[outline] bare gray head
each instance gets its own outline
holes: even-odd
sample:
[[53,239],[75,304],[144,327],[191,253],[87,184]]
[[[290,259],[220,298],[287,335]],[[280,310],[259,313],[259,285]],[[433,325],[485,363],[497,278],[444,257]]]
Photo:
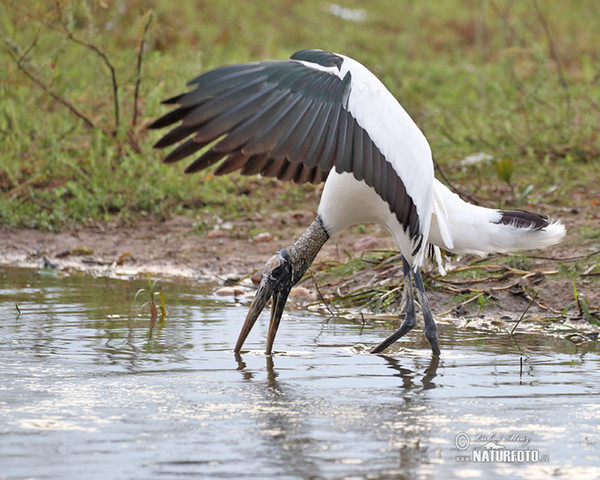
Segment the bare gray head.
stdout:
[[241,331],[234,351],[238,353],[241,349],[247,337],[265,306],[269,299],[272,299],[271,317],[270,319],[266,353],[271,354],[273,344],[287,298],[291,289],[296,282],[294,282],[293,267],[287,249],[284,249],[279,251],[268,260],[263,269],[260,283],[252,303]]
[[289,293],[293,286],[300,281],[322,246],[329,237],[320,218],[317,218],[295,244],[288,249],[283,249],[274,254],[267,262],[264,267],[259,286],[249,310],[234,350],[237,354],[240,351],[248,335],[269,299],[272,299],[271,314],[267,342],[266,353],[271,354],[274,341]]

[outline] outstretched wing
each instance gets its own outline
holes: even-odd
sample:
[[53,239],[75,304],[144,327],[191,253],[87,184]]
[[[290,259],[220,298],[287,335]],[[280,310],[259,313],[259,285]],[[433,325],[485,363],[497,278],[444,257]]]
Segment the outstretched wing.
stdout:
[[[430,193],[433,172],[427,143],[417,127],[382,84],[363,66],[347,57],[318,50],[301,50],[287,60],[267,61],[226,66],[207,72],[188,83],[196,89],[164,101],[179,106],[154,122],[149,128],[161,128],[181,122],[154,145],[157,149],[180,143],[165,158],[165,162],[175,162],[209,146],[202,154],[187,167],[186,173],[196,172],[221,161],[214,174],[220,175],[239,170],[245,175],[259,174],[299,183],[324,181],[332,168],[339,172],[349,172],[373,188],[382,197],[413,240],[426,238],[431,214]],[[392,115],[381,109],[383,101],[391,102]],[[417,158],[424,149],[428,159]],[[416,178],[420,180],[417,185],[409,185]]]

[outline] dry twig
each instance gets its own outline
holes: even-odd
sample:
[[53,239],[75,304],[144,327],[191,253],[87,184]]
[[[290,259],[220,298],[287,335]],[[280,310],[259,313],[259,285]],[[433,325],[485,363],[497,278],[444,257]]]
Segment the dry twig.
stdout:
[[556,64],[558,74],[560,83],[565,93],[565,97],[569,108],[571,107],[571,98],[568,85],[563,71],[562,64],[558,56],[550,30],[549,26],[544,17],[537,0],[534,0],[533,4],[537,15],[542,25],[548,41],[549,51],[550,55]]
[[141,81],[141,72],[143,53],[145,46],[145,42],[147,33],[149,29],[153,16],[151,10],[147,14],[147,19],[143,31],[140,43],[138,50],[137,57],[134,94],[133,109],[131,125],[133,127],[137,125],[138,107],[139,92]]
[[74,34],[69,28],[63,18],[61,2],[56,1],[54,5],[57,13],[57,18],[60,24],[63,33],[67,39],[95,53],[102,61],[109,70],[111,79],[113,94],[114,122],[115,123],[113,135],[117,134],[120,124],[119,92],[116,71],[115,67],[109,59],[106,53],[96,45],[81,39]]
[[64,106],[76,116],[83,121],[86,126],[90,128],[99,128],[92,120],[80,111],[70,102],[60,95],[55,92],[33,72],[24,65],[25,61],[28,55],[33,49],[37,43],[39,37],[36,37],[30,46],[24,51],[15,43],[5,38],[3,38],[6,49],[17,67],[28,79],[56,101]]

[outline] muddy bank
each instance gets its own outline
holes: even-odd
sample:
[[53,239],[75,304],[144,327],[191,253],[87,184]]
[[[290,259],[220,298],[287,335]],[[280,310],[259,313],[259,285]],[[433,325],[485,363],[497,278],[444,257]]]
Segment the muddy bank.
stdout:
[[[220,283],[228,279],[246,277],[261,269],[265,262],[275,251],[288,246],[301,234],[312,219],[312,214],[297,211],[293,215],[273,214],[260,230],[256,228],[256,218],[229,222],[217,220],[202,221],[203,229],[198,229],[199,221],[179,215],[164,222],[144,221],[132,226],[102,225],[61,232],[52,232],[24,229],[11,229],[0,225],[0,265],[35,268],[51,267],[63,272],[80,271],[93,275],[125,278],[139,276],[146,273],[163,278],[187,279]],[[367,235],[349,234],[330,240],[317,257],[317,262],[333,261],[341,262],[348,258],[347,252],[356,253],[369,248],[393,248],[392,241],[374,226]]]
[[[95,276],[131,279],[149,274],[164,281],[211,282],[216,290],[224,285],[237,284],[242,288],[229,293],[251,298],[254,286],[252,280],[275,251],[288,246],[303,232],[314,216],[311,211],[275,212],[268,216],[226,221],[213,218],[194,219],[178,215],[164,222],[142,221],[133,226],[104,224],[61,232],[48,232],[0,227],[0,265],[39,269],[50,268],[62,273],[81,272]],[[584,296],[593,315],[598,315],[600,300],[600,283],[597,265],[600,251],[595,252],[593,243],[567,237],[565,242],[550,252],[533,252],[527,259],[528,269],[508,268],[500,275],[493,269],[498,260],[490,256],[482,264],[487,267],[469,279],[451,273],[466,266],[474,259],[453,259],[450,276],[442,278],[431,272],[429,276],[429,295],[436,318],[481,330],[509,331],[527,309],[527,320],[520,323],[519,328],[576,336],[580,331],[588,340],[597,337],[598,327],[590,325],[581,314],[573,295],[573,276],[568,271],[579,258],[584,259],[582,268],[587,270],[576,279],[579,294]],[[373,315],[369,310],[336,306],[332,299],[364,287],[384,287],[398,283],[401,272],[399,261],[382,268],[366,268],[335,278],[320,274],[325,265],[340,264],[374,250],[394,248],[391,237],[380,227],[369,226],[349,230],[327,242],[311,269],[316,277],[304,281],[300,290],[290,297],[290,303],[312,303],[321,296],[329,302],[315,307],[326,313],[332,310],[339,315],[382,321],[394,325],[399,321],[396,315]],[[572,231],[577,228],[567,217],[567,226]],[[532,291],[540,293],[532,302]]]

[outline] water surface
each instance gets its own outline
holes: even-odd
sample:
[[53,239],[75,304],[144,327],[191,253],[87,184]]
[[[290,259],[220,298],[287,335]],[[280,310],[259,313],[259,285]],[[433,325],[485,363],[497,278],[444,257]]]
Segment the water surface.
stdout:
[[[260,318],[247,342],[247,351],[237,357],[231,352],[249,304],[216,297],[196,286],[161,285],[167,300],[168,317],[149,334],[149,317],[140,313],[133,296],[145,283],[74,276],[62,278],[29,270],[0,268],[0,478],[115,478],[126,479],[173,478],[381,479],[421,478],[600,478],[600,356],[594,343],[575,345],[568,340],[530,335],[491,334],[440,325],[441,358],[432,357],[421,330],[412,333],[383,356],[369,355],[368,349],[390,333],[384,325],[363,325],[344,319],[332,319],[302,311],[288,311],[283,320],[272,357],[263,356],[268,318]],[[480,457],[483,449],[513,450],[527,462],[503,461]]]

